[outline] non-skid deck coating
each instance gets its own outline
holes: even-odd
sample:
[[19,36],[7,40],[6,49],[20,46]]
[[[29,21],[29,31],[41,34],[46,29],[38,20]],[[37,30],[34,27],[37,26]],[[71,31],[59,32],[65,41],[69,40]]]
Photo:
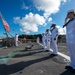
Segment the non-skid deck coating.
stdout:
[[[6,49],[2,49],[1,47],[0,52],[0,75],[75,75],[75,74],[70,72],[70,71],[65,69],[65,66],[69,64],[69,61],[66,59],[60,56],[61,55],[56,56],[52,56],[51,53],[53,52],[45,52],[44,48],[43,50],[42,47],[42,46],[36,43],[31,43],[34,44],[33,48],[28,50],[25,50],[25,46],[32,45],[29,43],[25,44],[27,43],[23,44],[18,47],[11,47]],[[64,43],[60,44],[59,43],[58,48],[61,53],[65,53],[66,55],[70,55],[69,54],[67,50],[66,44],[62,44]]]

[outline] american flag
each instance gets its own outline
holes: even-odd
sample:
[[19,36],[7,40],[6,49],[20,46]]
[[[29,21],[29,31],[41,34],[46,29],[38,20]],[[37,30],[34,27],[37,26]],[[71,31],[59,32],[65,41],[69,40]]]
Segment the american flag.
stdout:
[[6,30],[6,31],[10,32],[10,28],[7,22],[3,19],[2,20],[3,24]]

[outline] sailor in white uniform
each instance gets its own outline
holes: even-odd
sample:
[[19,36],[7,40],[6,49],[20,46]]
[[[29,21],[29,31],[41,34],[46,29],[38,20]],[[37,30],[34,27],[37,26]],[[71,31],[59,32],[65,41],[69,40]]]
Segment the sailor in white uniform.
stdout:
[[73,8],[71,11],[70,9],[67,13],[67,15],[65,19],[65,25],[63,27],[67,26],[66,27],[66,40],[68,49],[70,56],[70,65],[65,67],[66,69],[70,69],[70,71],[75,73],[75,10]]
[[16,34],[15,37],[15,46],[18,46],[18,34]]
[[52,55],[57,55],[58,53],[57,41],[58,39],[58,27],[57,29],[56,24],[52,24],[50,28],[51,33],[52,37],[52,46],[53,50]]
[[49,29],[46,30],[46,35],[47,47],[46,51],[50,51],[50,45],[51,37]]
[[42,33],[42,40],[43,48],[46,49],[46,38],[45,33]]
[[45,49],[47,52],[47,32],[45,32]]
[[40,39],[41,38],[37,37],[37,43],[40,43]]

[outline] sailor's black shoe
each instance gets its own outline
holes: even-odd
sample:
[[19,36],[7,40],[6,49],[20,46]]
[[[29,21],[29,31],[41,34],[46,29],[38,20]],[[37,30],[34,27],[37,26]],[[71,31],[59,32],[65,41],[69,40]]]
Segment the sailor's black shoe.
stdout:
[[75,69],[72,68],[70,71],[73,73],[75,73]]
[[65,69],[69,69],[71,70],[74,69],[70,66],[66,66]]
[[57,56],[59,54],[50,54],[53,56]]
[[49,52],[49,50],[46,50],[46,52]]

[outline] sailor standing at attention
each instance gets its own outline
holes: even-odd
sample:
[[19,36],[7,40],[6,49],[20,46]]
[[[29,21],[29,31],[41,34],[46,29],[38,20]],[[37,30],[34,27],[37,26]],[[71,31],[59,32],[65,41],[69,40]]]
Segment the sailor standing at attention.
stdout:
[[47,52],[47,32],[45,32],[45,49]]
[[50,51],[50,43],[51,37],[49,29],[46,29],[46,37],[47,43],[47,47],[46,51]]
[[41,38],[37,37],[37,43],[40,43],[40,39]]
[[73,9],[69,10],[69,12],[68,10],[67,15],[65,19],[65,25],[63,27],[67,26],[66,27],[66,41],[68,49],[70,56],[70,62],[69,66],[66,66],[65,69],[69,69],[71,72],[75,73],[75,10]]
[[18,34],[16,34],[15,37],[15,46],[18,46]]
[[45,33],[42,33],[42,40],[43,48],[46,49],[46,41],[45,43],[46,39]]
[[50,28],[51,33],[52,37],[52,46],[53,50],[52,55],[57,55],[58,53],[57,41],[58,39],[58,27],[57,29],[56,24],[52,24]]

